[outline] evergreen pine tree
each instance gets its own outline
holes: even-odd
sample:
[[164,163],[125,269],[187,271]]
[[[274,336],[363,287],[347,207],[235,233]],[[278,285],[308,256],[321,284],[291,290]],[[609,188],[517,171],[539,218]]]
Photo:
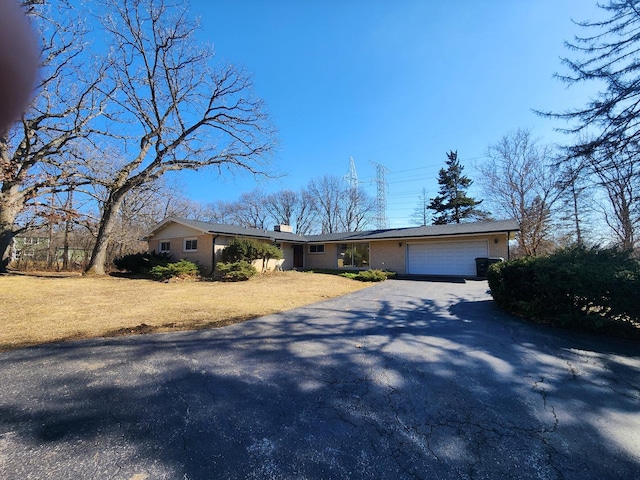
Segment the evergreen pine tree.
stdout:
[[463,168],[458,159],[457,151],[450,151],[447,155],[448,160],[446,162],[447,168],[440,169],[438,181],[439,185],[439,195],[432,199],[428,207],[429,209],[434,211],[433,222],[434,225],[440,225],[454,223],[461,223],[465,220],[472,219],[486,219],[488,214],[476,208],[483,200],[477,201],[471,197],[467,196],[466,191],[471,185],[474,182],[462,173]]

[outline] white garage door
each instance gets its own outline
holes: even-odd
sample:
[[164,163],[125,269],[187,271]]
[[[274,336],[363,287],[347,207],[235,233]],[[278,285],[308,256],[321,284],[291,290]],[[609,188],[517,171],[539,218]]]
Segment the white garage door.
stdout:
[[476,266],[475,257],[488,257],[488,241],[461,241],[459,242],[448,242],[413,244],[408,244],[408,274],[453,275],[476,276]]

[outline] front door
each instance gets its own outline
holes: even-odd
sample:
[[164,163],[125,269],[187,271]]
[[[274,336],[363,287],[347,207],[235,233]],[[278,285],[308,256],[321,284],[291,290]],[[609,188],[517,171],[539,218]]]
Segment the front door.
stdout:
[[302,245],[293,245],[293,264],[296,269],[300,268],[300,269],[304,267],[304,246]]

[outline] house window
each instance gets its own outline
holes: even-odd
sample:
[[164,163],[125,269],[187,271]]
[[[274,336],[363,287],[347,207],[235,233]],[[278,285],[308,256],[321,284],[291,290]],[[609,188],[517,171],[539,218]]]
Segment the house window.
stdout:
[[354,244],[338,244],[338,268],[369,268],[369,243],[356,243]]
[[197,239],[185,239],[184,244],[184,251],[186,252],[190,252],[197,251]]
[[161,253],[165,253],[170,251],[170,242],[168,241],[161,241],[159,245],[159,252]]
[[325,251],[325,245],[323,244],[319,244],[321,245],[309,245],[309,253],[324,253]]

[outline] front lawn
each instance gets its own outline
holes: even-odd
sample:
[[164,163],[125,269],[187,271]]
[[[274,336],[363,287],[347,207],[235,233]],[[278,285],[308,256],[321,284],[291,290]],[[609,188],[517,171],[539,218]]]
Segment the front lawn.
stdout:
[[110,277],[46,277],[22,275],[0,275],[0,351],[26,346],[63,340],[164,331],[199,329],[222,326],[290,309],[346,294],[370,286],[368,284],[332,275],[295,272],[280,272],[265,276],[259,276],[247,282],[229,283],[214,282],[160,283],[155,281]]

